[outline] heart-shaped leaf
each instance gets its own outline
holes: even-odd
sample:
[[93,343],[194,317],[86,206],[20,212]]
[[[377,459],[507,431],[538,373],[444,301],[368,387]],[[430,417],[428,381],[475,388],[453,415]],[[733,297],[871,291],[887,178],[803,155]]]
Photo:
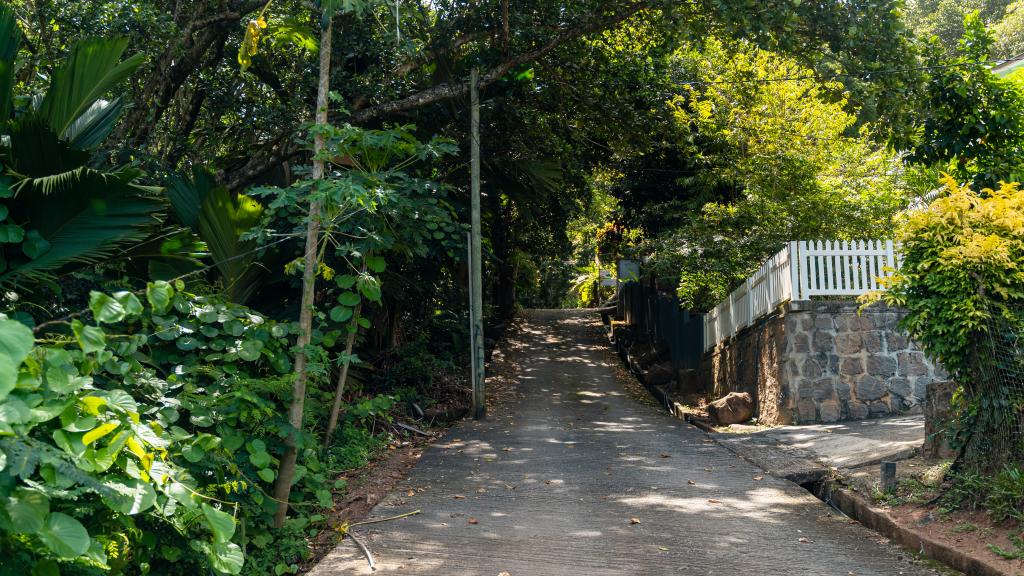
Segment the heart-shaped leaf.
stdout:
[[217,509],[203,502],[201,509],[209,527],[213,533],[215,542],[220,543],[229,543],[234,534],[236,524],[232,515]]
[[244,563],[244,556],[240,547],[233,543],[215,543],[210,550],[209,558],[211,562],[211,566],[217,571],[223,574],[236,575],[240,573]]
[[107,294],[96,291],[91,291],[89,305],[95,319],[99,323],[114,323],[119,322],[124,319],[127,313],[122,304]]
[[89,550],[90,540],[87,530],[79,521],[63,513],[53,512],[47,519],[46,524],[38,533],[40,540],[52,551],[58,556],[66,558],[73,558],[83,555]]

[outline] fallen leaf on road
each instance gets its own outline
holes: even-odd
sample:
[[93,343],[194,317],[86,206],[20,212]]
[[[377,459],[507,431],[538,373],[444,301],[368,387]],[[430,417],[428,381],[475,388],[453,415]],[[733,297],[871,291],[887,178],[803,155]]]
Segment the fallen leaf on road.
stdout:
[[711,468],[706,468],[708,467],[704,468],[705,473],[706,472],[710,472],[714,470]]
[[720,504],[721,502],[720,500],[714,499],[708,499],[708,502],[714,504]]
[[813,543],[813,540],[810,539],[805,537],[802,537],[798,539],[798,542],[803,543]]
[[471,517],[467,519],[468,524],[474,525],[478,524],[478,521],[473,517]]
[[691,480],[687,480],[688,485],[695,485],[696,483],[695,481]]
[[761,475],[757,475],[759,476],[755,476],[752,478],[756,481],[760,481],[763,480],[763,476]]
[[508,572],[502,572],[497,575],[499,576],[510,576],[512,575]]
[[486,488],[479,488],[478,490],[477,488],[477,493],[484,493],[486,492]]
[[638,524],[640,523],[640,519],[636,517],[632,517],[631,519],[630,517],[630,524],[633,525]]
[[665,547],[659,547],[659,550],[664,551],[669,551],[669,548]]
[[453,495],[452,498],[457,500],[461,500],[465,499],[465,496],[461,495]]
[[415,495],[415,490],[410,489],[409,491],[408,489],[407,496],[409,496],[410,497]]

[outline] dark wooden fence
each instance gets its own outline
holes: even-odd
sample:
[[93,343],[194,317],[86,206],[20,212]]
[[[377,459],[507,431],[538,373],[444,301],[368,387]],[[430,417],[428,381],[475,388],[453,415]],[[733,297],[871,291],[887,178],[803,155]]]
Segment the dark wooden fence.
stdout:
[[619,293],[617,316],[628,324],[632,329],[645,333],[651,342],[665,345],[669,351],[673,367],[677,371],[681,369],[698,369],[703,352],[703,341],[704,335],[702,314],[681,310],[677,298],[660,294],[651,287],[639,282],[629,282],[621,285]]

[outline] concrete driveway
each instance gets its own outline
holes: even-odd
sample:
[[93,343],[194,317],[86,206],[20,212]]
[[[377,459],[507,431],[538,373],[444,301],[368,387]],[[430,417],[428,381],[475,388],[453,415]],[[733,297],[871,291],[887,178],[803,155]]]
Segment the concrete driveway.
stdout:
[[[527,335],[530,351],[520,371],[519,389],[524,397],[504,413],[482,423],[468,421],[451,429],[441,442],[427,450],[402,487],[376,507],[374,516],[388,516],[419,509],[420,515],[370,526],[363,533],[378,562],[377,574],[528,576],[668,575],[919,575],[936,573],[911,561],[908,552],[884,543],[878,535],[841,516],[795,484],[768,476],[692,427],[632,398],[619,383],[595,313],[583,311],[534,311],[528,314]],[[343,542],[309,574],[316,576],[371,573],[361,553],[349,542]]]

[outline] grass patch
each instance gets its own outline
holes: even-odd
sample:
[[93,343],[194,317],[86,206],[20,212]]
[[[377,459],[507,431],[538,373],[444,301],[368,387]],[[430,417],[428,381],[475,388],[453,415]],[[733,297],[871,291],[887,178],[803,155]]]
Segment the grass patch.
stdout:
[[1005,559],[1009,560],[1024,559],[1024,541],[1019,535],[1009,537],[1014,548],[1007,550],[993,544],[989,544],[988,547],[992,552]]
[[976,524],[968,522],[960,523],[954,526],[951,530],[955,533],[968,533],[977,531],[979,528]]

